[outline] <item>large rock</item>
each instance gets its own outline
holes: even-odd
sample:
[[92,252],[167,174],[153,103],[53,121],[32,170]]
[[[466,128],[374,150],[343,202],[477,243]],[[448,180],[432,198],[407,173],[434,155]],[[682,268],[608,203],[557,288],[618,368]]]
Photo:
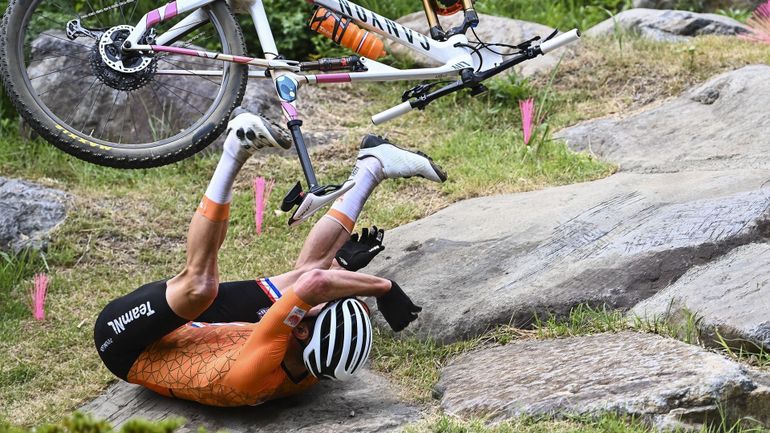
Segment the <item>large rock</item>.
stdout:
[[766,234],[770,216],[770,189],[765,188],[770,178],[770,169],[720,172],[694,172],[671,174],[618,174],[607,179],[532,192],[474,199],[458,203],[429,217],[392,230],[388,236],[388,249],[373,262],[368,271],[397,281],[425,309],[412,327],[420,337],[451,341],[479,334],[497,324],[528,325],[536,314],[542,319],[550,313],[563,316],[580,303],[626,309],[660,291],[695,265],[704,263],[740,245],[749,243]]
[[487,415],[494,421],[525,415],[538,416],[596,415],[610,413],[633,416],[650,422],[661,428],[692,426],[706,422],[720,422],[720,407],[731,423],[740,417],[752,417],[765,424],[770,423],[770,389],[767,375],[753,371],[721,356],[681,342],[649,334],[639,334],[626,332],[546,341],[525,341],[466,354],[452,362],[443,370],[437,388],[442,408],[449,414],[474,417]]
[[668,10],[646,9],[641,8],[624,11],[598,24],[587,31],[585,35],[594,37],[613,36],[618,29],[637,34],[647,38],[662,41],[676,42],[685,41],[690,37],[704,35],[736,35],[746,33],[750,31],[747,26],[731,18],[722,15],[707,13],[699,13],[676,10]]
[[[765,1],[763,0],[708,0],[698,2],[703,5],[703,9],[698,9],[701,11],[713,11],[724,8],[753,9]],[[685,7],[693,3],[687,0],[633,0],[633,8],[671,9],[678,9],[680,6]]]
[[687,326],[686,320],[697,318],[697,324],[705,334],[704,343],[717,344],[717,332],[730,345],[756,351],[759,347],[770,352],[770,258],[770,243],[757,243],[736,249],[718,260],[690,270],[675,283],[651,298],[638,305],[629,313],[635,318],[651,321],[665,320],[683,327]]
[[66,216],[65,201],[67,197],[64,192],[44,187],[30,182],[0,177],[0,251],[17,253],[27,248],[38,249],[44,248],[47,244],[50,232],[63,222]]
[[[536,36],[546,37],[552,33],[554,29],[540,24],[519,20],[483,14],[479,14],[480,23],[475,32],[483,42],[500,43],[512,45],[517,45]],[[530,76],[539,73],[549,71],[558,64],[562,55],[569,52],[565,47],[522,64],[513,69],[521,76]],[[401,24],[425,35],[429,34],[429,27],[424,12],[417,12],[404,16],[397,21]],[[409,57],[422,66],[435,66],[439,64],[433,60],[418,54],[397,43],[388,42],[388,47],[397,55]],[[461,24],[463,14],[456,14],[448,17],[440,17],[445,30]],[[479,42],[469,30],[468,37],[471,43]],[[508,49],[501,49],[502,52],[508,52]]]
[[770,97],[770,66],[754,65],[720,75],[689,91],[677,99],[622,119],[610,118],[588,121],[559,132],[556,137],[564,139],[573,150],[588,151],[619,165],[622,171],[651,172],[666,172],[688,170],[713,170],[759,168],[770,168],[770,136],[766,133],[770,127],[770,119],[763,110],[758,110]]
[[153,420],[182,417],[188,421],[181,433],[195,431],[202,426],[211,431],[227,431],[231,433],[286,432],[322,433],[329,432],[389,432],[420,417],[420,411],[416,408],[400,402],[387,382],[382,378],[366,370],[354,380],[347,382],[324,382],[304,395],[271,402],[255,407],[233,408],[216,408],[185,401],[165,398],[141,387],[121,382],[112,386],[99,397],[81,409],[117,426],[132,418],[143,418]]

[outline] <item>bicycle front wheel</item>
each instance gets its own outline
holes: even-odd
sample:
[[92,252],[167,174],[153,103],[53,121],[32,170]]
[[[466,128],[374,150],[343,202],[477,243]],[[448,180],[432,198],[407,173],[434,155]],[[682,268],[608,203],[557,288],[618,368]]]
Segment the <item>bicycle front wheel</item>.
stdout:
[[[248,66],[173,53],[123,53],[119,48],[138,20],[147,12],[158,6],[155,0],[11,0],[0,27],[0,70],[7,93],[18,111],[34,130],[57,147],[81,159],[102,165],[120,168],[144,168],[164,165],[181,160],[203,149],[225,130],[230,113],[241,103],[248,76]],[[241,29],[225,1],[218,1],[189,16],[163,23],[146,36],[148,42],[166,39],[163,44],[244,56],[246,49]]]

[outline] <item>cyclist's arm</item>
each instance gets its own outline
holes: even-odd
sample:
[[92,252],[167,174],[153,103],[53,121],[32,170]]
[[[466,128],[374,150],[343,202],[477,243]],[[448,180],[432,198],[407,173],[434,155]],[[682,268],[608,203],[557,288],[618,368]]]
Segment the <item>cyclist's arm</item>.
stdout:
[[381,296],[390,290],[392,283],[388,280],[368,275],[345,271],[316,270],[304,273],[291,288],[287,289],[256,325],[252,334],[246,342],[237,359],[233,364],[228,374],[227,384],[235,388],[252,390],[269,385],[262,380],[279,367],[284,358],[292,335],[292,331],[313,306],[338,299],[353,296]]
[[226,384],[237,389],[255,390],[263,388],[270,388],[273,384],[265,383],[265,378],[269,377],[281,364],[288,348],[294,327],[300,322],[311,306],[303,300],[292,290],[288,289],[282,295],[269,309],[259,322],[255,324],[253,332],[245,343],[238,357],[233,363],[227,376]]
[[298,296],[312,305],[316,305],[342,298],[357,296],[371,296],[378,297],[388,293],[392,285],[389,280],[374,276],[343,270],[315,270],[304,274],[298,279],[294,287]]

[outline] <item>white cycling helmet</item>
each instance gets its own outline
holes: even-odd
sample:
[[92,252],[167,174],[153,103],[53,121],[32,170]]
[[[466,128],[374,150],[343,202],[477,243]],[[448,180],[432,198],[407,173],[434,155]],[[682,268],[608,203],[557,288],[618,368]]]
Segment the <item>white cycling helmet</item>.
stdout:
[[326,305],[316,319],[311,338],[303,353],[303,360],[309,372],[317,378],[326,378],[343,381],[350,379],[367,360],[372,346],[372,328],[367,309],[362,302],[354,298],[347,298],[332,302]]

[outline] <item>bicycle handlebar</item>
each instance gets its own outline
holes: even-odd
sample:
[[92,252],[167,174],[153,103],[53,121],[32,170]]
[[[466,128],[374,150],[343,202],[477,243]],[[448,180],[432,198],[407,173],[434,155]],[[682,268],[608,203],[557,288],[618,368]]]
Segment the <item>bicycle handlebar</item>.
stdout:
[[374,115],[371,119],[374,125],[379,125],[394,119],[408,113],[408,112],[412,111],[414,107],[410,101],[407,101],[378,114]]
[[557,36],[540,44],[526,49],[492,69],[477,73],[469,72],[468,70],[462,71],[463,80],[457,81],[429,94],[420,96],[415,100],[405,102],[373,116],[371,119],[374,125],[379,125],[408,113],[415,109],[422,109],[435,100],[447,95],[466,88],[479,88],[482,82],[518,64],[545,54],[579,40],[581,35],[577,28]]
[[574,29],[570,31],[557,36],[550,40],[543,42],[540,46],[540,50],[544,55],[559,48],[574,42],[580,39],[581,35],[580,31],[578,29]]

